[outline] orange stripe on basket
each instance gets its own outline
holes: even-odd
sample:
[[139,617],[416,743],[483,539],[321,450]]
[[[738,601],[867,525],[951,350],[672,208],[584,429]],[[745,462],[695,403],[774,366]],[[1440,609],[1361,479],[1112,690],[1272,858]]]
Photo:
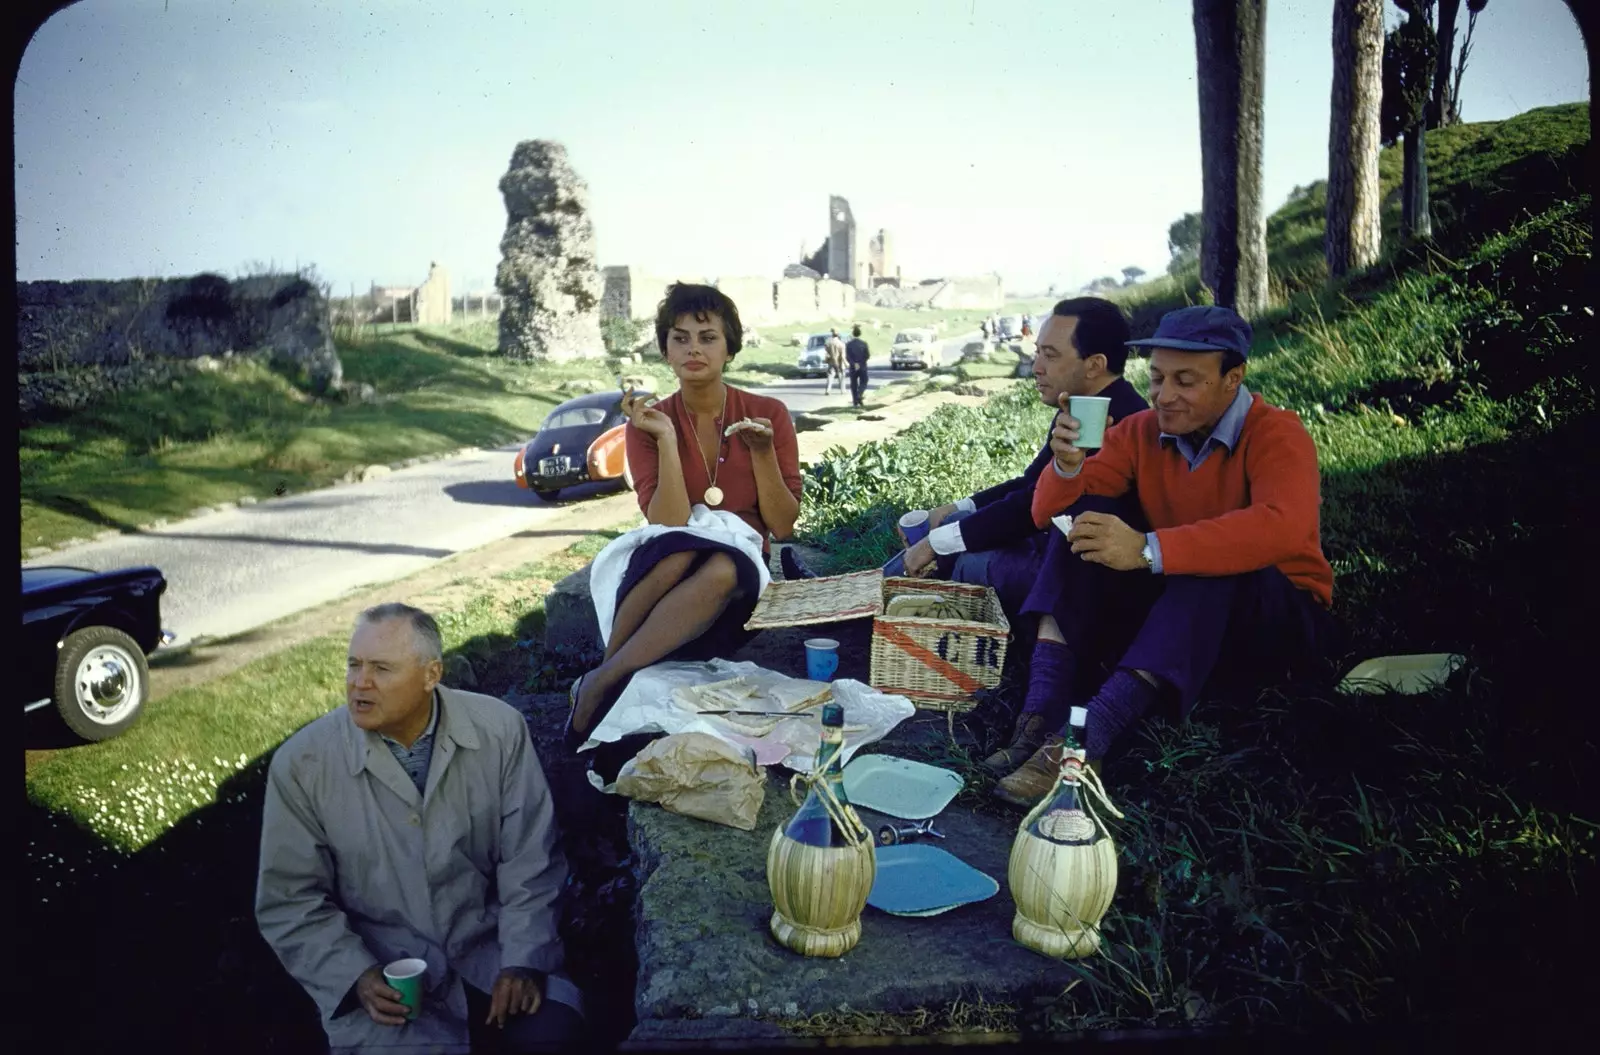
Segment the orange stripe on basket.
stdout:
[[933,651],[917,643],[901,629],[880,620],[874,623],[873,634],[884,638],[950,681],[969,694],[974,694],[982,688],[982,684],[974,678],[940,657]]

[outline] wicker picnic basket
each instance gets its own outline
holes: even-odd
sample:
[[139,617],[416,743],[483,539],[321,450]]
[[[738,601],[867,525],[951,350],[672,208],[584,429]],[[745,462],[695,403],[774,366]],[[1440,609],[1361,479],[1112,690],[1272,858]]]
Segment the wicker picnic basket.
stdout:
[[887,577],[882,580],[880,612],[898,594],[936,594],[961,613],[961,618],[928,618],[879,614],[874,619],[870,658],[870,683],[881,690],[906,695],[918,707],[958,712],[972,710],[977,692],[998,685],[1003,670],[1010,629],[996,592],[990,587],[909,577]]
[[[873,616],[869,681],[875,689],[906,696],[918,707],[958,713],[973,709],[977,692],[999,684],[1011,628],[993,588],[928,579],[883,576],[880,569],[835,576],[773,582],[766,588],[745,627],[754,630],[821,624]],[[935,617],[885,615],[890,600],[902,594],[936,595],[958,614]]]

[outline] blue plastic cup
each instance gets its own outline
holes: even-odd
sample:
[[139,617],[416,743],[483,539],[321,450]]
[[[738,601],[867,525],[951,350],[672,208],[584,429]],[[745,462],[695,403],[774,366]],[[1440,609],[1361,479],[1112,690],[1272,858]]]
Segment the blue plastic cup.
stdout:
[[815,681],[831,681],[838,667],[838,655],[839,641],[832,639],[817,638],[805,640],[808,679]]
[[916,510],[904,514],[899,520],[899,526],[906,539],[908,546],[914,545],[927,535],[929,531],[928,522],[929,518],[927,510]]

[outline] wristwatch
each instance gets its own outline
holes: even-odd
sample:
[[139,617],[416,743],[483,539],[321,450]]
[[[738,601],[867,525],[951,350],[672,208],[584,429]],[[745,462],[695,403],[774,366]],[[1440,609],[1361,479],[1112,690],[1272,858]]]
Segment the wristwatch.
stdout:
[[1147,540],[1141,552],[1141,557],[1144,562],[1145,569],[1153,572],[1154,568],[1154,557],[1151,545]]

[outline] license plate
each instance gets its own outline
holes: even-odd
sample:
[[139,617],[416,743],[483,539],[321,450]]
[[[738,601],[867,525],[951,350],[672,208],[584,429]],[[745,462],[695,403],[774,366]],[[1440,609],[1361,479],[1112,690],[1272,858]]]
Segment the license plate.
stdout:
[[563,456],[547,457],[540,460],[540,474],[546,476],[561,475],[569,472],[570,458]]

